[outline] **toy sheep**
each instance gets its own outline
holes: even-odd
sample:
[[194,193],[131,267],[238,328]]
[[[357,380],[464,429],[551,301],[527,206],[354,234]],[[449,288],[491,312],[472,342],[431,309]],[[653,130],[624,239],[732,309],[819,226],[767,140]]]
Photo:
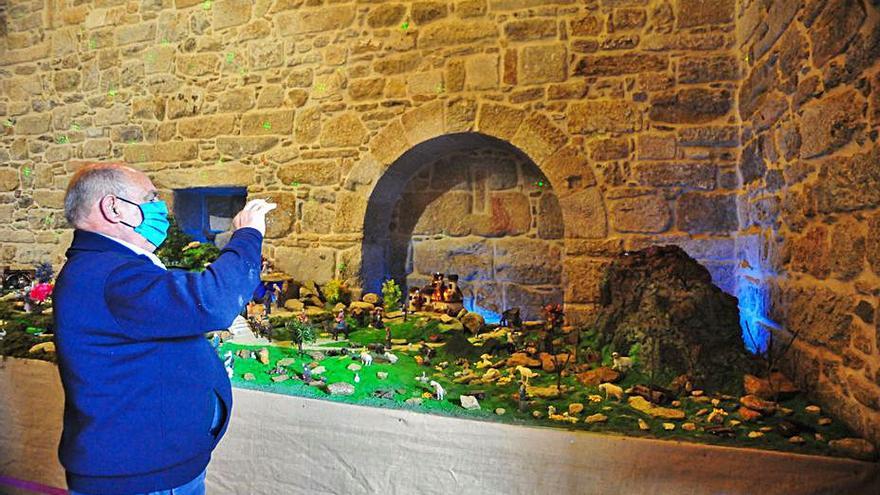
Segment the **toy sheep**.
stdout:
[[612,358],[613,362],[612,369],[618,371],[622,373],[626,373],[633,366],[632,359],[629,357],[620,356],[618,352],[612,352]]
[[359,373],[356,373],[354,378],[354,382],[356,383],[360,383],[360,380]]
[[528,381],[529,379],[537,376],[537,373],[530,369],[526,367],[521,366],[517,366],[516,371],[520,374],[521,380],[523,384],[528,385]]
[[606,395],[606,400],[613,396],[619,403],[623,397],[623,389],[620,387],[611,383],[601,383],[598,387],[600,391],[604,391]]
[[227,374],[230,379],[233,377],[234,369],[234,359],[233,355],[231,351],[227,351],[224,356],[224,360],[223,363],[226,370]]
[[386,351],[384,354],[384,358],[391,364],[395,364],[398,360],[397,356]]
[[360,358],[364,365],[365,366],[370,366],[372,363],[373,359],[372,355],[368,352],[365,351],[360,354]]
[[437,382],[431,379],[430,384],[434,389],[434,392],[437,399],[438,400],[444,400],[445,395],[445,391],[443,387]]
[[416,377],[415,380],[421,382],[421,383],[425,383],[428,382],[428,379],[424,371],[423,371],[421,376],[420,377]]

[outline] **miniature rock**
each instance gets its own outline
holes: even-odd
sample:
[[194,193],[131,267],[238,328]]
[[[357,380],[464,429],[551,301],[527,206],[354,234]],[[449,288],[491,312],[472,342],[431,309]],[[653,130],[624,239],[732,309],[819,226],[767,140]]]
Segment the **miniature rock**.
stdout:
[[786,416],[788,416],[792,414],[793,410],[789,408],[778,406],[776,412],[777,415]]
[[547,399],[557,398],[560,394],[560,393],[565,391],[565,387],[562,388],[562,391],[558,390],[555,385],[550,385],[545,387],[527,386],[527,394],[533,397]]
[[294,364],[295,360],[295,358],[282,358],[284,359],[280,359],[277,363],[277,366],[285,367]]
[[801,444],[805,443],[805,440],[800,436],[797,435],[790,437],[788,441],[791,443],[796,444]]
[[469,331],[472,334],[476,335],[485,324],[485,320],[483,316],[478,313],[474,312],[467,312],[460,320],[465,329]]
[[733,427],[738,425],[741,424],[741,421],[733,419],[728,421],[728,426]]
[[304,309],[304,303],[296,299],[288,299],[284,304],[285,309],[297,313]]
[[387,379],[389,373],[380,371],[378,372],[377,373],[377,377],[379,380],[383,380]]
[[410,398],[405,401],[406,404],[411,405],[420,405],[423,403],[423,399],[415,397],[416,398]]
[[508,367],[515,367],[519,366],[530,367],[540,367],[542,364],[540,360],[529,357],[526,353],[513,353],[507,360],[505,365]]
[[358,371],[362,369],[361,365],[360,365],[356,363],[352,363],[347,366],[347,368],[348,370],[353,371]]
[[541,352],[539,357],[543,371],[550,373],[556,372],[557,363],[561,368],[565,365],[567,361],[571,359],[567,353],[562,353],[555,356],[547,353]]
[[669,404],[673,407],[678,408],[676,407],[681,407],[682,404],[680,400],[674,400]]
[[258,351],[257,356],[258,361],[264,365],[268,365],[270,361],[269,358],[269,352],[267,348],[263,348]]
[[759,428],[759,431],[766,433],[773,431],[773,427],[769,426],[763,426]]
[[696,426],[695,424],[691,422],[687,422],[682,424],[681,428],[686,431],[692,431],[696,430]]
[[584,422],[588,424],[606,422],[609,418],[605,415],[600,413],[596,413],[585,418]]
[[342,395],[347,396],[353,394],[355,390],[354,385],[346,382],[336,382],[328,385],[328,390],[331,395]]
[[759,438],[764,436],[764,433],[759,431],[751,431],[747,434],[748,438],[754,439]]
[[539,419],[543,417],[543,412],[539,410],[536,410],[532,412],[532,416],[537,419]]
[[255,375],[252,373],[246,373],[243,375],[243,379],[246,381],[251,381],[255,380]]
[[319,351],[310,351],[307,353],[310,358],[315,361],[321,361],[325,359],[326,358],[325,354]]
[[355,301],[350,304],[350,310],[357,310],[369,313],[375,309],[375,305],[368,302],[362,301]]
[[323,366],[318,366],[312,369],[312,375],[318,375],[322,374],[326,372],[326,368]]
[[704,391],[702,390],[693,390],[690,394],[694,397],[701,397],[704,393]]
[[743,421],[750,422],[759,419],[763,415],[759,412],[742,406],[738,409],[737,413]]
[[640,396],[632,396],[627,399],[630,407],[647,414],[653,417],[665,419],[684,419],[685,415],[684,411],[680,410],[662,407],[653,405],[644,398]]
[[[714,407],[718,407],[720,403],[720,400],[716,398],[712,398],[710,402]],[[675,404],[672,405],[675,406]],[[680,406],[680,403],[679,404]]]
[[817,414],[817,415],[821,413],[821,409],[819,406],[813,405],[809,405],[804,408],[805,412],[812,414]]
[[739,401],[744,407],[766,414],[772,414],[775,410],[777,406],[776,402],[766,401],[753,395],[747,395],[740,398]]
[[282,375],[273,376],[272,379],[273,382],[281,382],[285,381],[289,379],[289,375],[284,374]]
[[776,399],[783,400],[791,398],[799,392],[798,388],[784,375],[779,372],[773,372],[769,378],[760,378],[750,374],[745,374],[743,378],[744,391],[748,395],[753,395],[766,400],[772,400]]
[[644,431],[648,431],[650,428],[648,424],[642,419],[638,419],[638,425],[640,430]]
[[602,396],[594,394],[591,394],[587,397],[590,402],[597,403],[602,401],[603,400]]
[[451,323],[454,319],[454,318],[446,314],[442,314],[440,317],[440,321],[445,324]]
[[571,403],[568,407],[568,411],[570,415],[575,415],[581,413],[584,409],[584,405],[581,403]]
[[375,293],[367,293],[363,295],[362,300],[364,302],[370,304],[374,306],[379,303],[380,299],[379,295]]
[[611,382],[612,383],[617,382],[621,376],[619,372],[608,367],[600,367],[595,369],[591,370],[575,375],[578,381],[585,386],[597,386],[601,383]]
[[823,435],[819,433],[815,433],[814,436],[815,440],[818,442],[824,442],[825,440],[824,436]]
[[325,382],[320,380],[314,380],[309,382],[309,385],[313,387],[317,387],[320,388],[325,386]]
[[874,461],[876,458],[876,451],[874,446],[866,440],[859,438],[842,438],[844,439],[832,440],[827,443],[832,449],[842,454],[855,459],[867,461]]
[[506,410],[503,408],[496,408],[494,412],[495,412],[495,414],[500,416],[501,415],[505,414]]
[[708,409],[704,408],[700,409],[694,414],[697,416],[701,416],[706,414],[710,411]]
[[43,342],[35,345],[30,348],[28,352],[31,353],[36,353],[41,351],[43,352],[52,353],[56,352],[55,345],[51,340],[47,342]]
[[337,313],[341,311],[344,311],[346,308],[345,304],[340,302],[341,303],[337,303],[334,307],[332,312]]
[[393,345],[405,345],[408,343],[407,339],[391,339],[392,346]]
[[461,406],[467,410],[479,410],[480,406],[478,401],[475,396],[465,395],[461,395],[460,400]]
[[827,426],[831,424],[832,422],[831,418],[823,417],[817,421],[817,425],[823,426]]
[[675,428],[675,424],[673,423],[666,422],[662,423],[664,430],[669,431],[674,430]]

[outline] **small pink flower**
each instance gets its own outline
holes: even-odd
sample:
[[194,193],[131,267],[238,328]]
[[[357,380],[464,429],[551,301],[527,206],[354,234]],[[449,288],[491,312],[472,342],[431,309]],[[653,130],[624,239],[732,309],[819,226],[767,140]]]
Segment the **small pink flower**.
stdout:
[[51,294],[53,290],[53,285],[49,283],[39,283],[32,288],[29,293],[29,297],[34,301],[40,303],[44,302]]

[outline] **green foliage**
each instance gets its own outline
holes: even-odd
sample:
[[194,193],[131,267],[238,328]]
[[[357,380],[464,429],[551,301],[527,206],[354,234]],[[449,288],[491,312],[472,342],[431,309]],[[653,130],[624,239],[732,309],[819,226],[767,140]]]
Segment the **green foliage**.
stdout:
[[630,346],[629,353],[626,355],[631,358],[634,365],[638,364],[640,360],[640,355],[642,348],[641,344],[635,343]]
[[311,325],[292,319],[285,324],[285,329],[289,331],[291,342],[297,345],[301,350],[303,345],[316,340],[316,336],[314,330]]
[[165,242],[156,250],[156,254],[167,267],[184,269],[191,271],[201,271],[218,257],[220,250],[212,243],[201,243],[197,246],[184,250],[194,240],[181,229],[171,214],[168,218],[170,224]]
[[399,309],[399,307],[402,295],[402,291],[399,285],[392,279],[389,279],[382,284],[382,291],[385,311],[395,311]]
[[345,289],[343,281],[339,279],[332,279],[323,286],[322,290],[328,304],[335,305],[341,301],[343,296],[343,293]]

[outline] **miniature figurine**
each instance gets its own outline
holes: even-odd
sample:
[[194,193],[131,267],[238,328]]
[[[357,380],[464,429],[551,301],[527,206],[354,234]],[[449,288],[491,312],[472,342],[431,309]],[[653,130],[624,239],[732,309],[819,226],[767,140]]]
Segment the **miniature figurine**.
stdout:
[[431,380],[429,384],[433,387],[435,396],[437,400],[444,400],[445,394],[445,389],[437,381]]
[[612,358],[613,362],[612,369],[618,371],[622,373],[626,373],[633,365],[631,357],[620,356],[618,352],[612,352]]
[[224,357],[223,363],[227,373],[229,379],[233,378],[234,370],[234,357],[231,351],[227,351]]
[[415,378],[416,380],[422,383],[427,383],[429,380],[424,371],[423,371],[421,376]]
[[310,320],[305,310],[303,308],[297,316],[297,320],[301,323],[305,324],[309,324]]
[[605,399],[607,400],[611,397],[614,397],[619,403],[623,398],[623,389],[620,387],[611,383],[601,383],[598,387],[599,391],[604,391],[606,395]]
[[392,345],[391,338],[391,330],[390,326],[385,328],[385,346],[390,349]]
[[376,329],[381,329],[386,328],[382,319],[383,315],[383,311],[382,307],[378,306],[373,309],[371,313],[371,317],[370,326]]
[[398,357],[397,356],[386,351],[383,356],[390,364],[394,364],[398,361]]
[[356,383],[360,383],[360,380],[359,373],[356,373],[354,378],[354,382]]
[[312,380],[312,371],[310,367],[305,363],[303,363],[303,381],[307,383],[311,382]]
[[272,267],[271,263],[268,258],[264,257],[261,257],[261,275],[265,275],[271,272]]
[[528,397],[525,385],[521,383],[518,392],[518,410],[521,412],[526,412],[528,408]]
[[333,331],[333,337],[334,341],[338,340],[338,335],[341,331],[347,338],[348,332],[348,327],[345,318],[345,313],[344,309],[339,311],[339,312],[335,318],[335,325]]
[[372,363],[373,359],[371,354],[365,350],[365,351],[361,352],[360,357],[361,361],[363,362],[364,366],[370,366]]
[[517,366],[515,370],[519,373],[522,385],[528,386],[528,382],[530,378],[536,377],[538,375],[534,371],[526,367],[522,366]]
[[220,337],[218,332],[215,332],[211,340],[211,344],[213,349],[215,352],[219,352],[219,348],[221,341]]

